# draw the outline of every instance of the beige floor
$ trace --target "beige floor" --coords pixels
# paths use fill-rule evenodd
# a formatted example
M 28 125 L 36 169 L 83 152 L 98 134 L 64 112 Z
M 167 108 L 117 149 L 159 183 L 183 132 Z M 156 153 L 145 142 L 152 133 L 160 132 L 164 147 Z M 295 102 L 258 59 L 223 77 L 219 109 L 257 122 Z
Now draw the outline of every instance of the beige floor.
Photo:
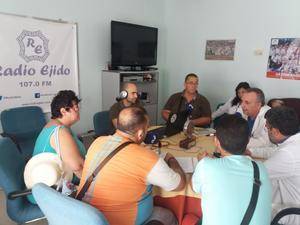
M 2 190 L 0 188 L 0 225 L 16 225 L 16 223 L 10 220 L 7 215 L 6 210 L 6 201 L 5 196 Z M 47 221 L 44 219 L 45 220 L 40 220 L 35 222 L 29 223 L 27 224 L 32 225 L 48 225 Z

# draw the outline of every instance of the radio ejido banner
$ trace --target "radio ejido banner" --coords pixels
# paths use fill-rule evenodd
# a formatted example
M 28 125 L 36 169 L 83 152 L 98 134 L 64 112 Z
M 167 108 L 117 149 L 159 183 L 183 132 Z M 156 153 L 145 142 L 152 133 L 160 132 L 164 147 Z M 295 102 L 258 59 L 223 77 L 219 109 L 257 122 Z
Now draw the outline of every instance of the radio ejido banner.
M 50 103 L 54 95 L 60 90 L 74 90 L 78 95 L 78 73 L 77 50 L 77 28 L 76 24 L 51 21 L 4 14 L 0 14 L 0 50 L 0 111 L 6 109 L 15 107 L 36 105 L 39 106 L 46 112 L 50 112 Z

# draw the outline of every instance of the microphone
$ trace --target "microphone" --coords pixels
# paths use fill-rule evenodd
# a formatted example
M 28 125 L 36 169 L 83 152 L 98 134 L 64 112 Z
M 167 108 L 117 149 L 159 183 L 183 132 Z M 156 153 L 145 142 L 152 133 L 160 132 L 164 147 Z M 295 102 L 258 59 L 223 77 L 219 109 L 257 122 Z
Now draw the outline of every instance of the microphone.
M 192 104 L 190 103 L 189 103 L 186 108 L 186 110 L 189 116 L 191 114 L 194 108 Z
M 128 93 L 125 89 L 123 92 L 122 90 L 116 98 L 116 102 L 117 100 L 118 102 L 122 100 L 127 98 L 128 94 Z
M 158 139 L 159 141 L 157 134 L 153 132 L 149 131 L 151 132 L 148 132 L 144 140 L 144 143 L 149 144 L 153 144 L 157 143 Z

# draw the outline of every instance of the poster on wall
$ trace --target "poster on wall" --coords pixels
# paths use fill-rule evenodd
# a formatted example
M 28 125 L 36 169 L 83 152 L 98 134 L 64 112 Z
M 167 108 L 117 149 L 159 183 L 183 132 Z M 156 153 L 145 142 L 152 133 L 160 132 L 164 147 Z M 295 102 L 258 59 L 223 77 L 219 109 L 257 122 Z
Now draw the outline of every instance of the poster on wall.
M 54 95 L 60 90 L 66 89 L 75 91 L 78 95 L 79 90 L 78 83 L 77 35 L 77 24 L 71 23 L 38 19 L 27 17 L 4 14 L 0 14 L 0 50 L 0 112 L 9 108 L 25 106 L 40 106 L 46 112 L 50 112 L 50 103 Z
M 234 55 L 235 47 L 236 40 L 207 40 L 206 42 L 205 59 L 208 60 L 232 60 L 234 59 Z
M 300 38 L 272 38 L 271 41 L 270 51 L 268 61 L 268 65 L 266 77 L 270 78 L 285 79 L 291 79 L 300 80 L 300 62 L 299 64 L 300 56 Z

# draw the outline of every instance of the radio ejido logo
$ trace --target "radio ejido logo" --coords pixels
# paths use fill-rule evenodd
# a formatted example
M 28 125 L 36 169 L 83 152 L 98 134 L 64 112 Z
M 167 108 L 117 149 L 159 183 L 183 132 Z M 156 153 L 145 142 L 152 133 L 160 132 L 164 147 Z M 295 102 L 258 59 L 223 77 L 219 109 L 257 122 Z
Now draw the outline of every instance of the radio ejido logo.
M 34 61 L 38 61 L 45 62 L 45 61 L 49 55 L 49 51 L 48 46 L 49 41 L 43 34 L 40 30 L 36 31 L 31 31 L 23 30 L 22 32 L 17 38 L 18 44 L 19 42 L 20 50 L 19 55 L 27 62 Z

